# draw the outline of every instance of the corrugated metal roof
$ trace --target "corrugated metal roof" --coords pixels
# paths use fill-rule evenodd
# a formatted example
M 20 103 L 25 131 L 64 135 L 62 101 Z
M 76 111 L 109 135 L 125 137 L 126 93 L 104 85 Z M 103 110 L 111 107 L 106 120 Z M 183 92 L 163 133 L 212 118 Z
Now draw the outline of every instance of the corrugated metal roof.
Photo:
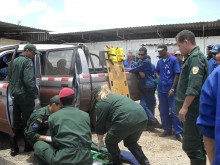
M 14 39 L 18 40 L 31 42 L 45 40 L 49 39 L 49 32 L 50 31 L 46 30 L 24 26 L 14 24 L 0 21 L 0 38 Z
M 63 40 L 67 42 L 97 42 L 106 41 L 125 40 L 140 39 L 161 38 L 172 38 L 176 36 L 176 34 L 182 30 L 187 29 L 193 31 L 197 37 L 200 36 L 216 36 L 220 35 L 220 20 L 216 20 L 218 21 L 206 22 L 182 23 L 176 24 L 158 25 L 146 26 L 132 27 L 118 28 L 110 29 L 94 30 L 90 31 L 72 32 L 66 33 L 52 34 L 50 35 L 54 38 L 52 39 L 58 39 Z
M 6 22 L 4 22 L 0 21 L 0 32 L 5 31 L 14 30 L 12 31 L 16 30 L 14 31 L 23 30 L 29 32 L 35 31 L 38 32 L 49 32 L 51 31 L 41 29 L 35 28 L 32 27 L 19 25 Z

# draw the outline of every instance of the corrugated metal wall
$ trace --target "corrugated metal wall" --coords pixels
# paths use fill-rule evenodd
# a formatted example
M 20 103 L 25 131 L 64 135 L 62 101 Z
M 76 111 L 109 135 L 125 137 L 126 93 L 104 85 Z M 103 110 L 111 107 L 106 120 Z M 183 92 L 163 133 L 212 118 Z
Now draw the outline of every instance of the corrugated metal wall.
M 147 39 L 137 40 L 117 41 L 102 42 L 90 43 L 86 43 L 91 53 L 99 54 L 99 51 L 103 51 L 106 45 L 111 45 L 124 48 L 123 49 L 125 54 L 130 51 L 133 52 L 133 55 L 137 55 L 138 53 L 138 51 L 141 46 L 141 44 L 145 44 L 148 51 L 148 55 L 152 56 L 151 57 L 152 63 L 155 64 L 157 63 L 158 59 L 156 56 L 158 55 L 158 52 L 155 52 L 156 48 L 159 43 L 163 43 L 167 44 L 168 50 L 169 52 L 178 50 L 178 45 L 177 47 L 175 38 L 167 38 L 165 39 Z M 220 36 L 217 36 L 213 37 L 197 37 L 196 40 L 197 45 L 199 46 L 202 52 L 206 54 L 206 46 L 210 44 L 219 43 L 220 45 Z

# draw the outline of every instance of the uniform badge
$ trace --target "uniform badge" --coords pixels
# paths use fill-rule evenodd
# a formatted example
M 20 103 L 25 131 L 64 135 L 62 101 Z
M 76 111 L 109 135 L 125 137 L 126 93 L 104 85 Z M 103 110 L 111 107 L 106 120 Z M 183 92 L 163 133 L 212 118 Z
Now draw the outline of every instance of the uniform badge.
M 40 118 L 39 118 L 36 120 L 40 123 L 42 123 L 42 119 Z
M 39 127 L 39 125 L 36 121 L 33 125 L 33 128 L 38 129 Z
M 192 69 L 192 73 L 195 74 L 197 74 L 199 70 L 199 67 L 198 66 L 194 66 Z

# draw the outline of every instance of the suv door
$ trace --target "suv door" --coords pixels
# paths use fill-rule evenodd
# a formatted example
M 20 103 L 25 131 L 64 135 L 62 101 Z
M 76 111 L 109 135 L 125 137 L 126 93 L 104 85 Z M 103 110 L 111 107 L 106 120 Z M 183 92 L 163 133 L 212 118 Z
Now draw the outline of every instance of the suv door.
M 52 49 L 45 52 L 41 58 L 42 58 L 41 62 L 42 66 L 42 73 L 40 81 L 40 97 L 41 105 L 44 106 L 48 104 L 51 97 L 58 94 L 60 90 L 64 87 L 74 88 L 73 84 L 74 70 L 73 61 L 75 60 L 76 48 L 77 47 L 73 47 L 71 48 Z
M 12 122 L 12 118 L 13 104 L 12 99 L 10 93 L 9 85 L 9 81 L 7 80 L 2 80 L 4 81 L 0 81 L 0 131 L 8 134 L 13 135 L 13 132 L 11 128 Z M 17 52 L 19 46 L 17 45 L 14 46 L 12 46 L 0 48 L 0 52 L 1 56 L 0 55 L 0 60 L 2 60 L 3 56 L 7 56 L 7 52 L 13 53 L 11 61 L 12 60 L 14 59 Z M 7 68 L 10 69 L 10 68 L 11 67 Z

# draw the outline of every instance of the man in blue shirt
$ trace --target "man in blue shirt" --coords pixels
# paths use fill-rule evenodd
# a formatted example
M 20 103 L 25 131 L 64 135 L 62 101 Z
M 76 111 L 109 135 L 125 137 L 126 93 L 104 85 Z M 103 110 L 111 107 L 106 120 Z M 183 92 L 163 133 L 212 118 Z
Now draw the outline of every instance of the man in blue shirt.
M 135 67 L 136 63 L 133 59 L 132 52 L 128 52 L 127 55 L 127 59 L 123 61 L 124 63 L 124 67 L 126 71 L 128 71 L 133 68 Z
M 220 46 L 220 44 L 215 44 L 213 45 L 211 50 L 208 50 L 212 53 L 213 57 L 208 61 L 209 73 L 210 74 L 218 65 L 216 59 L 216 55 L 218 52 L 219 54 L 218 49 Z
M 6 78 L 7 74 L 7 67 L 8 69 L 7 61 L 7 57 L 5 56 L 1 59 L 0 60 L 0 68 L 1 66 L 0 73 L 0 81 L 4 80 Z
M 160 125 L 157 119 L 155 118 L 153 113 L 152 112 L 154 111 L 155 97 L 156 84 L 154 68 L 149 58 L 147 58 L 147 50 L 145 47 L 141 47 L 139 50 L 139 57 L 140 59 L 137 64 L 135 68 L 132 69 L 128 72 L 139 74 L 140 78 L 139 82 L 141 90 L 141 98 L 140 102 L 141 106 L 145 109 L 145 111 L 147 114 L 149 119 L 148 126 L 150 126 L 152 128 L 160 127 Z
M 205 146 L 206 152 L 208 156 L 210 164 L 215 165 L 219 165 L 220 163 L 220 140 L 219 142 L 220 136 L 220 85 L 220 66 L 218 66 L 208 77 L 203 85 L 200 98 L 200 109 L 199 116 L 197 119 L 197 124 L 201 129 L 201 131 L 203 135 L 203 139 Z M 220 48 L 218 50 L 220 53 Z
M 157 50 L 159 54 L 161 57 L 158 62 L 156 68 L 156 74 L 159 81 L 158 86 L 158 95 L 160 107 L 159 107 L 162 124 L 164 131 L 160 136 L 163 137 L 172 135 L 172 125 L 174 129 L 176 134 L 176 139 L 182 142 L 182 136 L 183 130 L 182 125 L 174 111 L 175 99 L 175 92 L 179 76 L 180 70 L 180 66 L 177 58 L 168 54 L 167 51 L 167 46 L 164 44 L 159 44 Z

